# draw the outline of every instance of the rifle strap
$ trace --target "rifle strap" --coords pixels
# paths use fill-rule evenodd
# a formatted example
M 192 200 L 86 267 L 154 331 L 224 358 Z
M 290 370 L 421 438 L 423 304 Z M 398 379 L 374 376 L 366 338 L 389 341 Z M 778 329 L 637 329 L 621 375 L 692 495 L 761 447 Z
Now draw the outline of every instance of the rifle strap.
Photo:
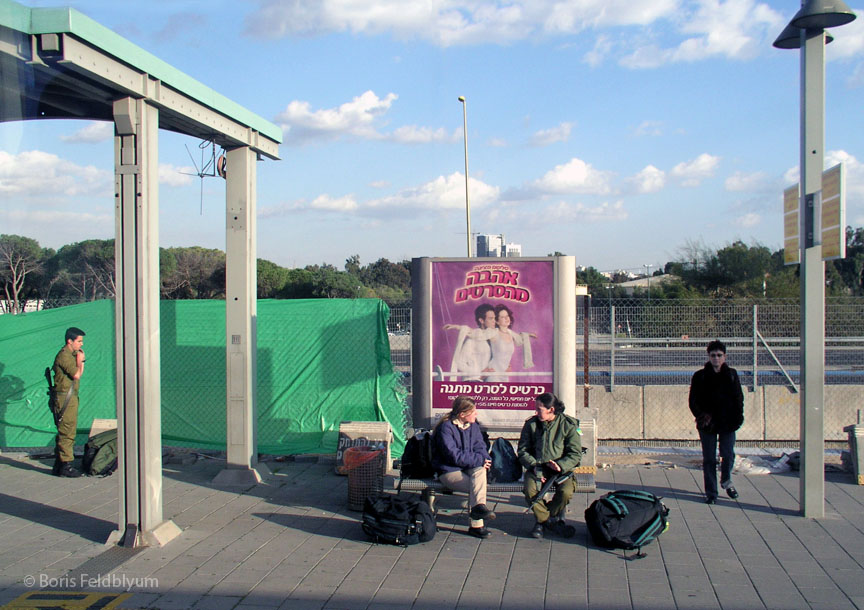
M 63 416 L 67 408 L 69 403 L 74 385 L 74 382 L 70 387 L 65 396 L 63 404 L 61 408 L 57 414 L 55 423 L 58 424 L 62 421 Z

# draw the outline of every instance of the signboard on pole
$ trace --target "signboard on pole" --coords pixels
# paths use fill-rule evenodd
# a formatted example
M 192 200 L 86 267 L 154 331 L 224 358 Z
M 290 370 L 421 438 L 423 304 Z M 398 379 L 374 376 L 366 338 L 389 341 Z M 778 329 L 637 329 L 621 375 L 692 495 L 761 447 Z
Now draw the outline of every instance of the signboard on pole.
M 842 163 L 822 172 L 821 224 L 821 240 L 823 260 L 843 259 L 846 253 L 845 180 L 845 170 Z M 784 263 L 788 265 L 800 263 L 800 206 L 799 183 L 784 190 Z

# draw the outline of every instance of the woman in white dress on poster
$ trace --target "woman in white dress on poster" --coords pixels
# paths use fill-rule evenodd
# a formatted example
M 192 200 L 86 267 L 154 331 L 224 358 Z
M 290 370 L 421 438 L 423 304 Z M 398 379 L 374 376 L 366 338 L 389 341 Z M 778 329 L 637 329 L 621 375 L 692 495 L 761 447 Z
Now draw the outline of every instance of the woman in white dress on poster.
M 509 381 L 509 375 L 497 375 L 493 373 L 508 373 L 512 371 L 511 360 L 516 346 L 522 347 L 523 353 L 523 369 L 533 368 L 534 365 L 531 350 L 530 338 L 537 338 L 537 334 L 526 332 L 519 333 L 512 330 L 514 319 L 512 311 L 504 304 L 495 306 L 496 332 L 489 339 L 492 355 L 488 370 L 494 372 L 485 379 L 489 381 Z

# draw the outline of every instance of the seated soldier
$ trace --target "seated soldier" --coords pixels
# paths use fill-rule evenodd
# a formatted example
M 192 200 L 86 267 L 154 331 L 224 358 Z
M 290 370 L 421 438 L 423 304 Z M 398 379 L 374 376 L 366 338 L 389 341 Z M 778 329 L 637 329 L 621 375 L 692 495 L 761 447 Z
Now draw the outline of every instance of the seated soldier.
M 543 538 L 544 530 L 568 538 L 575 536 L 575 527 L 567 525 L 564 519 L 566 508 L 576 488 L 573 476 L 557 484 L 553 499 L 548 503 L 542 498 L 536 497 L 547 479 L 571 472 L 580 464 L 582 454 L 577 421 L 564 413 L 564 404 L 553 393 L 543 393 L 536 398 L 536 414 L 526 421 L 521 431 L 517 454 L 521 463 L 525 468 L 523 492 L 536 520 L 530 534 L 533 538 Z

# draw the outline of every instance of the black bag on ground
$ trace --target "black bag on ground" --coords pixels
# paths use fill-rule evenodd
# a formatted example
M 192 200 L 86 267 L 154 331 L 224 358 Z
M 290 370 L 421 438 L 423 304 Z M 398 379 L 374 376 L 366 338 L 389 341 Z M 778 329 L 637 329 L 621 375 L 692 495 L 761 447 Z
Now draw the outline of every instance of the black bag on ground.
M 585 511 L 585 522 L 595 544 L 605 548 L 631 550 L 636 549 L 642 557 L 641 548 L 654 540 L 668 528 L 668 509 L 656 495 L 640 490 L 618 490 L 606 494 L 592 503 Z
M 432 431 L 418 430 L 412 437 L 407 440 L 401 460 L 400 474 L 401 478 L 421 479 L 434 477 L 435 473 L 432 463 Z
M 499 437 L 494 442 L 490 453 L 491 459 L 491 466 L 488 472 L 488 481 L 492 482 L 505 483 L 518 481 L 521 477 L 522 473 L 522 467 L 514 450 L 511 443 L 503 438 Z
M 437 527 L 434 516 L 427 503 L 421 500 L 419 496 L 412 494 L 397 495 L 383 493 L 369 496 L 365 499 L 362 520 L 362 529 L 374 542 L 392 544 L 404 546 L 431 541 L 437 532 Z
M 95 435 L 86 442 L 82 462 L 82 472 L 87 475 L 98 476 L 109 476 L 117 469 L 118 462 L 117 451 L 117 429 L 112 429 Z

